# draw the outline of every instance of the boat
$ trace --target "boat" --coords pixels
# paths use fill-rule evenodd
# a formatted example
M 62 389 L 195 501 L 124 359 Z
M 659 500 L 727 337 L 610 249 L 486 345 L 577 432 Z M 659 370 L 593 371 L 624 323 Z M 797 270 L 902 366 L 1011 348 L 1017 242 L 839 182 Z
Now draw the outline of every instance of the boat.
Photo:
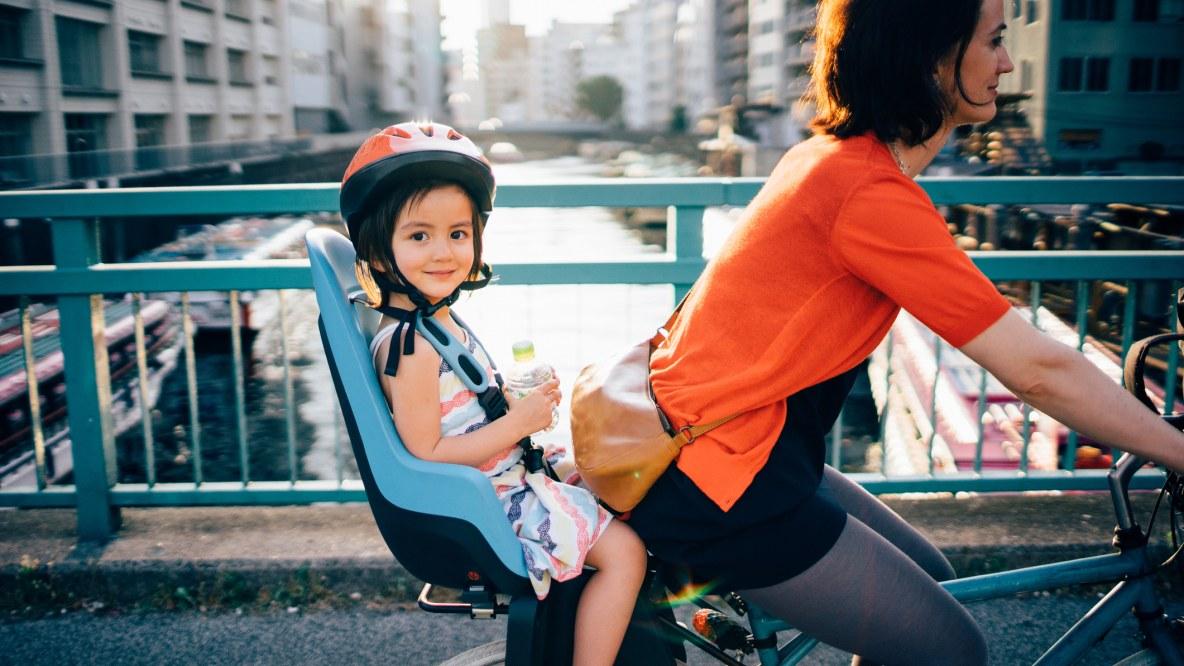
M 315 224 L 309 217 L 278 216 L 269 218 L 255 217 L 232 218 L 216 225 L 205 225 L 190 230 L 179 238 L 133 258 L 133 262 L 227 261 L 250 261 L 268 259 L 303 257 L 304 234 Z M 220 291 L 190 291 L 189 296 L 189 313 L 195 327 L 195 335 L 227 340 L 232 324 L 229 293 Z M 249 342 L 258 331 L 260 324 L 252 320 L 250 307 L 255 293 L 243 290 L 238 297 L 239 316 L 243 339 Z M 180 292 L 162 292 L 156 296 L 180 307 L 182 296 Z
M 902 310 L 892 328 L 890 337 L 871 355 L 868 372 L 874 400 L 883 418 L 884 473 L 892 475 L 924 474 L 929 472 L 928 451 L 932 448 L 934 473 L 973 471 L 977 463 L 984 470 L 1019 469 L 1024 452 L 1024 402 L 958 350 L 943 343 L 938 354 L 936 334 Z M 1033 410 L 1028 413 L 1028 470 L 1052 470 L 1064 467 L 1070 429 L 1045 414 Z M 1085 357 L 1115 382 L 1121 383 L 1122 367 L 1117 355 L 1087 334 L 1081 349 Z M 1075 468 L 1103 468 L 1111 466 L 1112 455 L 1108 447 L 1079 436 L 1074 461 Z M 1037 310 L 1037 327 L 1063 344 L 1076 347 L 1079 333 L 1043 306 Z M 1153 399 L 1162 402 L 1165 394 L 1160 386 L 1150 382 L 1148 388 Z M 980 387 L 986 394 L 981 420 L 979 415 Z M 930 427 L 932 406 L 936 405 L 936 428 Z M 1025 317 L 1031 317 L 1031 309 L 1017 308 Z M 981 453 L 978 446 L 980 423 L 982 430 Z M 934 376 L 938 383 L 934 393 Z
M 36 464 L 33 443 L 33 425 L 19 309 L 0 314 L 0 478 L 0 488 L 36 487 Z M 50 483 L 63 479 L 72 472 L 73 462 L 67 415 L 66 388 L 58 309 L 42 304 L 29 305 L 35 378 L 37 382 L 42 433 L 44 439 L 46 480 Z M 111 389 L 111 408 L 113 435 L 122 435 L 140 423 L 143 410 L 136 359 L 134 306 L 130 298 L 104 301 L 105 332 Z M 168 302 L 156 299 L 143 299 L 140 306 L 147 360 L 147 408 L 151 410 L 159 396 L 162 380 L 176 367 L 181 340 L 176 317 Z

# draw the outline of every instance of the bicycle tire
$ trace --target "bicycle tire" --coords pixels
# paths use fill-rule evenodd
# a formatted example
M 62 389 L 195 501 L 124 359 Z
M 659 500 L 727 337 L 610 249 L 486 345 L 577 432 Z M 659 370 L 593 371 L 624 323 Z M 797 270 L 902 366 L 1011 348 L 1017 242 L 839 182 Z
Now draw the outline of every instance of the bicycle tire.
M 506 640 L 500 640 L 481 645 L 454 656 L 443 662 L 438 666 L 500 666 L 505 664 L 506 646 Z
M 1163 663 L 1157 652 L 1153 649 L 1148 648 L 1135 653 L 1115 663 L 1114 666 L 1159 666 Z

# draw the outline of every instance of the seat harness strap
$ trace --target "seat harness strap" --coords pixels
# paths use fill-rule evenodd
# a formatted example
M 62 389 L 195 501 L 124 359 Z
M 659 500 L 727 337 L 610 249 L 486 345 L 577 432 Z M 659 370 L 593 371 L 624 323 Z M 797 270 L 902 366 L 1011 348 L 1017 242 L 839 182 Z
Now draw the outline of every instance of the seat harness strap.
M 432 307 L 407 310 L 386 305 L 369 307 L 398 321 L 391 338 L 384 374 L 395 377 L 401 352 L 409 355 L 414 353 L 412 328 L 427 340 L 453 370 L 464 385 L 476 395 L 479 404 L 490 422 L 505 415 L 508 410 L 508 403 L 503 392 L 503 380 L 487 350 L 470 328 L 453 312 L 449 313 L 472 341 L 481 348 L 493 369 L 493 378 L 489 377 L 485 369 L 472 353 L 451 332 L 431 316 L 447 303 L 442 301 Z M 543 472 L 553 480 L 559 479 L 545 459 L 542 448 L 534 444 L 529 436 L 518 440 L 517 444 L 523 451 L 523 461 L 528 473 Z M 359 292 L 351 295 L 351 301 L 366 303 L 365 293 Z M 403 348 L 399 349 L 399 338 L 403 335 Z

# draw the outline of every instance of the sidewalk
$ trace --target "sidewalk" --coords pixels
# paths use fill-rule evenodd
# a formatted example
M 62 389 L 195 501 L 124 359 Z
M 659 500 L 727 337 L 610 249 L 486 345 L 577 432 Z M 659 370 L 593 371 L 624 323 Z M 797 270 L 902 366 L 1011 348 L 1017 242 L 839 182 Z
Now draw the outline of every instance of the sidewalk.
M 102 546 L 77 543 L 73 509 L 0 510 L 0 611 L 18 612 L 27 607 L 81 606 L 162 607 L 389 604 L 413 601 L 422 585 L 406 573 L 390 555 L 365 504 L 286 507 L 178 508 L 123 509 L 123 527 L 116 538 Z M 992 495 L 966 498 L 916 499 L 885 497 L 887 503 L 941 547 L 962 576 L 1107 552 L 1115 519 L 1108 494 L 1091 493 L 1055 496 Z M 1140 493 L 1134 498 L 1137 519 L 1145 523 L 1157 493 Z M 1155 532 L 1166 532 L 1166 516 L 1161 512 Z

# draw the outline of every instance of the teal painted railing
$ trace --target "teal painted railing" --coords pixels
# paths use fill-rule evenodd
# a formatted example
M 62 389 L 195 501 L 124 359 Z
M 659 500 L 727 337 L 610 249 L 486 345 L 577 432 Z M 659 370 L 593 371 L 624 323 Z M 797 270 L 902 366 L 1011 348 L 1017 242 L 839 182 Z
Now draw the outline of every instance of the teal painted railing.
M 146 484 L 116 483 L 106 347 L 100 341 L 104 294 L 202 290 L 229 291 L 233 300 L 244 290 L 311 288 L 307 262 L 301 260 L 114 264 L 99 262 L 99 218 L 296 214 L 337 209 L 337 184 L 27 192 L 0 192 L 0 218 L 51 219 L 54 265 L 0 268 L 0 295 L 57 298 L 74 462 L 74 486 L 39 485 L 36 489 L 0 490 L 0 506 L 39 507 L 77 507 L 80 537 L 106 539 L 119 525 L 119 507 L 171 505 L 291 504 L 319 501 L 364 501 L 364 493 L 356 480 L 308 481 L 252 481 L 247 470 L 241 393 L 238 400 L 243 477 L 240 482 L 203 482 L 198 464 L 193 483 L 156 483 L 150 472 Z M 667 254 L 637 260 L 552 263 L 500 263 L 498 269 L 503 284 L 670 284 L 679 298 L 704 268 L 702 221 L 707 206 L 744 206 L 761 187 L 758 179 L 689 179 L 588 181 L 500 186 L 497 207 L 669 207 Z M 1178 287 L 1184 280 L 1184 252 L 1166 251 L 970 253 L 976 263 L 995 281 L 1031 280 L 1031 302 L 1040 303 L 1042 282 L 1067 282 L 1076 284 L 1078 331 L 1084 331 L 1085 296 L 1092 281 L 1105 280 L 1125 285 L 1128 293 L 1123 348 L 1129 347 L 1137 289 L 1147 281 Z M 1114 201 L 1184 205 L 1184 178 L 1026 178 L 920 179 L 936 204 L 1102 204 Z M 934 473 L 931 450 L 929 475 L 900 476 L 866 473 L 851 475 L 874 492 L 1104 488 L 1103 470 L 1029 471 L 1026 455 L 1018 471 L 983 471 L 980 450 L 972 472 Z M 193 358 L 186 316 L 186 363 L 191 377 Z M 1028 451 L 1030 423 L 1024 413 L 1023 450 Z M 241 350 L 237 350 L 235 371 L 241 391 Z M 146 454 L 151 457 L 151 433 L 145 425 Z M 1168 395 L 1173 394 L 1175 372 L 1168 372 Z M 929 404 L 930 428 L 934 426 L 936 404 Z M 1156 482 L 1153 471 L 1143 478 L 1144 487 Z M 291 457 L 293 427 L 289 413 L 288 438 Z M 26 334 L 26 359 L 33 356 Z M 1165 325 L 1170 304 L 1164 298 Z M 137 352 L 142 373 L 142 342 Z M 1169 361 L 1173 370 L 1177 361 L 1174 351 Z M 980 401 L 980 418 L 987 407 Z

